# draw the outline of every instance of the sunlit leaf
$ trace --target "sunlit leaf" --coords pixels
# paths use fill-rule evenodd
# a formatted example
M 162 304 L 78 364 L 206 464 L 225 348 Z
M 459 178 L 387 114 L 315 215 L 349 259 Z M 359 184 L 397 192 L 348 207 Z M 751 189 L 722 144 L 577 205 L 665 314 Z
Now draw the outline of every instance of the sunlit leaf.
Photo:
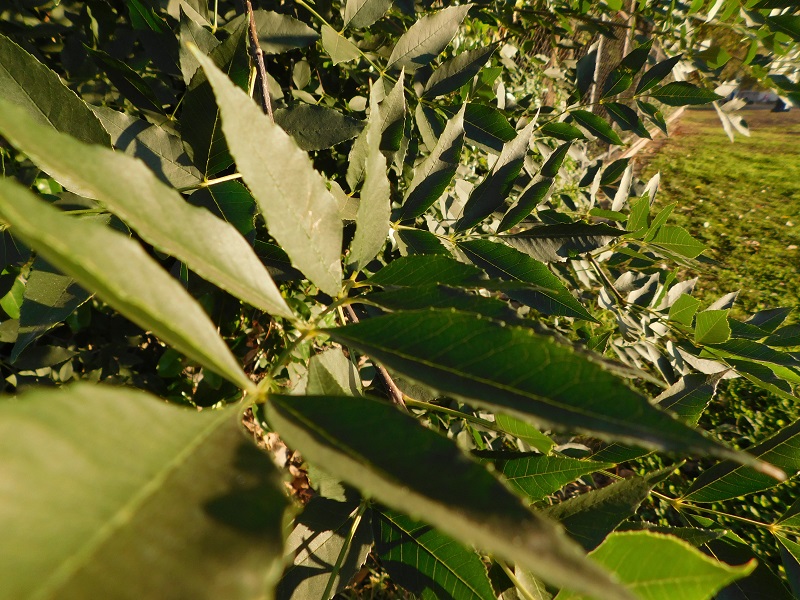
M 643 600 L 671 600 L 677 598 L 684 600 L 706 600 L 726 585 L 751 573 L 756 565 L 754 561 L 738 567 L 733 567 L 710 558 L 688 544 L 670 536 L 642 531 L 613 533 L 601 546 L 591 553 L 590 557 L 613 573 Z M 580 600 L 588 596 L 561 592 L 555 600 Z
M 330 295 L 336 295 L 340 289 L 341 275 L 340 257 L 342 232 L 336 201 L 328 190 L 321 176 L 314 170 L 308 155 L 299 149 L 292 138 L 270 120 L 244 92 L 236 87 L 208 57 L 196 54 L 213 88 L 222 113 L 222 126 L 229 146 L 267 224 L 269 231 L 291 258 L 293 264 L 321 289 Z

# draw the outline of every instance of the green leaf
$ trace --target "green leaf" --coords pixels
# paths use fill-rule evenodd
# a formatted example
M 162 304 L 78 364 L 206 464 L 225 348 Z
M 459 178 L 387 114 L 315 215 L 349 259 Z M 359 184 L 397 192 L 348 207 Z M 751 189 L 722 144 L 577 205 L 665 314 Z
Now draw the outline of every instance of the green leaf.
M 603 86 L 602 99 L 617 95 L 628 89 L 633 84 L 633 74 L 626 70 L 614 69 L 606 79 Z
M 603 224 L 590 224 L 583 222 L 574 223 L 536 226 L 516 234 L 504 235 L 500 238 L 515 248 L 543 262 L 563 262 L 572 257 L 604 247 L 625 231 Z
M 404 71 L 400 74 L 391 90 L 381 102 L 379 106 L 381 115 L 380 126 L 381 135 L 380 150 L 389 154 L 396 152 L 400 149 L 404 133 L 406 112 L 404 90 Z M 366 135 L 367 131 L 363 130 L 354 143 L 349 154 L 346 178 L 351 189 L 355 190 L 359 182 L 363 180 L 365 174 L 367 157 L 369 153 Z M 382 79 L 375 86 L 385 86 L 389 83 Z
M 671 536 L 642 531 L 613 533 L 590 555 L 592 559 L 610 571 L 642 600 L 706 600 L 732 581 L 745 577 L 756 568 L 755 560 L 736 568 L 714 560 L 689 545 Z M 555 600 L 580 600 L 588 596 L 560 592 Z
M 800 324 L 792 324 L 776 330 L 775 332 L 765 339 L 764 343 L 769 346 L 776 347 L 787 347 L 800 346 Z
M 571 117 L 581 126 L 585 128 L 590 133 L 604 142 L 615 145 L 622 145 L 622 141 L 607 122 L 600 117 L 590 112 L 583 110 L 575 110 L 570 112 Z
M 526 218 L 535 208 L 545 202 L 552 192 L 554 179 L 549 178 L 536 177 L 523 191 L 515 204 L 506 212 L 497 229 L 498 233 L 504 232 L 510 229 Z
M 518 318 L 516 313 L 503 301 L 496 298 L 489 298 L 457 288 L 435 285 L 409 287 L 391 291 L 370 294 L 361 298 L 369 303 L 390 311 L 411 310 L 418 310 L 428 308 L 449 308 L 479 314 L 492 319 L 512 321 Z
M 0 300 L 0 307 L 10 319 L 18 320 L 20 316 L 20 308 L 22 304 L 26 282 L 24 278 L 20 275 L 14 277 L 12 274 L 9 278 L 14 280 L 8 292 L 6 292 Z
M 672 203 L 667 205 L 659 211 L 650 224 L 650 228 L 644 238 L 645 243 L 653 240 L 669 217 L 677 204 L 678 203 Z
M 341 288 L 341 264 L 342 228 L 336 201 L 328 190 L 322 177 L 315 171 L 309 158 L 281 128 L 270 121 L 244 92 L 236 87 L 214 64 L 208 57 L 196 55 L 211 83 L 222 113 L 222 126 L 229 145 L 261 211 L 270 233 L 292 259 L 292 263 L 325 293 L 336 296 Z
M 560 122 L 550 122 L 543 125 L 540 130 L 544 135 L 565 141 L 580 140 L 585 140 L 586 138 L 580 129 L 568 123 Z
M 594 549 L 601 544 L 608 534 L 634 513 L 639 506 L 648 496 L 653 487 L 672 473 L 672 467 L 642 477 L 636 476 L 621 480 L 602 488 L 593 490 L 544 509 L 543 513 L 547 516 L 558 520 L 570 536 L 588 550 Z
M 721 600 L 791 600 L 795 597 L 787 590 L 783 579 L 776 576 L 768 566 L 759 560 L 756 568 L 749 576 L 735 581 L 722 590 L 717 597 Z M 710 555 L 718 560 L 731 564 L 752 563 L 756 562 L 751 545 L 747 543 L 734 533 L 729 531 L 722 537 L 707 543 L 706 548 Z M 701 524 L 706 527 L 711 526 L 714 522 L 704 519 Z M 692 515 L 691 520 L 697 522 L 703 518 Z
M 552 525 L 524 507 L 520 500 L 481 466 L 466 457 L 450 440 L 422 426 L 411 416 L 382 401 L 367 398 L 272 395 L 265 406 L 268 421 L 288 444 L 300 451 L 307 460 L 323 464 L 330 474 L 356 487 L 377 500 L 416 519 L 420 518 L 464 544 L 474 545 L 497 556 L 512 560 L 552 583 L 583 590 L 603 598 L 631 598 L 598 569 L 592 569 L 578 550 Z
M 507 293 L 511 298 L 524 303 L 546 314 L 562 315 L 596 321 L 591 315 L 572 295 L 560 279 L 549 270 L 546 265 L 523 253 L 507 246 L 486 240 L 469 240 L 458 244 L 459 248 L 466 254 L 467 258 L 489 274 L 489 276 L 512 281 L 518 281 L 531 284 L 540 288 Z
M 187 200 L 195 206 L 201 206 L 233 225 L 240 234 L 251 241 L 255 236 L 255 227 L 254 223 L 256 207 L 254 199 L 248 190 L 238 181 L 233 180 L 218 183 L 200 189 L 191 194 Z
M 730 339 L 727 341 L 716 344 L 715 351 L 724 356 L 730 355 L 750 360 L 771 363 L 770 367 L 779 368 L 778 365 L 791 368 L 794 367 L 800 367 L 800 362 L 790 353 L 778 351 L 764 344 L 750 340 L 744 339 Z M 800 379 L 796 382 L 800 383 Z
M 205 210 L 188 205 L 177 192 L 161 183 L 155 175 L 140 162 L 130 157 L 99 146 L 90 146 L 33 122 L 26 114 L 15 107 L 0 102 L 0 130 L 7 139 L 19 147 L 40 167 L 73 192 L 100 201 L 137 231 L 143 239 L 186 263 L 195 272 L 252 305 L 270 313 L 291 318 L 292 314 L 269 275 L 248 244 L 231 225 L 214 217 Z
M 312 395 L 331 395 L 338 396 L 345 395 L 358 396 L 362 395 L 362 386 L 358 370 L 355 366 L 344 354 L 340 348 L 332 348 L 311 357 L 308 367 L 308 379 L 305 393 Z
M 415 229 L 398 229 L 394 234 L 397 240 L 402 255 L 415 254 L 435 254 L 450 257 L 450 253 L 435 235 L 427 231 Z
M 781 15 L 770 16 L 766 17 L 766 21 L 770 28 L 774 31 L 786 34 L 792 39 L 797 42 L 800 41 L 800 15 L 783 14 Z
M 495 416 L 495 424 L 505 432 L 520 439 L 535 449 L 547 455 L 555 445 L 554 441 L 526 422 L 502 413 L 497 413 Z
M 390 228 L 391 198 L 391 189 L 387 174 L 386 159 L 380 149 L 382 134 L 382 113 L 378 106 L 375 95 L 371 94 L 370 99 L 371 109 L 366 137 L 367 153 L 364 184 L 362 188 L 356 221 L 356 231 L 352 242 L 348 259 L 351 266 L 357 270 L 363 269 L 378 253 L 384 245 Z
M 625 56 L 622 60 L 607 77 L 604 84 L 602 98 L 613 96 L 621 93 L 626 90 L 632 85 L 634 78 L 645 64 L 653 43 L 652 38 L 636 48 Z
M 397 584 L 424 599 L 435 600 L 446 599 L 495 600 L 495 596 L 484 565 L 480 558 L 475 552 L 435 529 L 395 511 L 382 510 L 374 512 L 373 523 L 376 550 L 382 565 Z
M 464 139 L 464 122 L 465 106 L 452 118 L 448 122 L 434 149 L 414 171 L 414 176 L 403 201 L 402 218 L 407 219 L 414 218 L 423 214 L 444 192 L 450 184 L 458 167 Z
M 555 178 L 558 174 L 563 164 L 563 162 L 572 144 L 569 142 L 558 146 L 547 159 L 541 169 L 539 175 L 546 178 Z
M 260 46 L 265 54 L 280 54 L 294 49 L 308 46 L 314 43 L 319 37 L 315 30 L 296 18 L 284 14 L 260 9 L 253 11 Z M 247 14 L 241 14 L 227 23 L 224 29 L 232 34 L 238 31 L 241 26 L 248 26 Z
M 651 39 L 646 41 L 630 52 L 624 57 L 620 63 L 619 67 L 626 69 L 634 73 L 638 73 L 645 65 L 654 41 Z
M 790 307 L 780 307 L 759 311 L 746 320 L 746 324 L 757 327 L 765 332 L 772 333 L 780 326 L 794 309 Z
M 456 311 L 427 310 L 385 315 L 341 328 L 323 330 L 334 339 L 356 349 L 411 379 L 471 404 L 506 413 L 524 420 L 593 433 L 603 437 L 641 443 L 648 447 L 685 452 L 696 451 L 755 464 L 751 456 L 726 448 L 651 406 L 645 399 L 608 371 L 595 355 L 583 354 L 551 338 L 538 335 L 528 328 L 509 326 Z
M 669 310 L 669 320 L 674 321 L 691 328 L 695 314 L 701 303 L 701 301 L 687 294 L 681 294 Z
M 379 148 L 385 152 L 397 152 L 401 146 L 405 128 L 406 106 L 404 92 L 405 74 L 402 70 L 396 82 L 384 99 L 380 102 L 382 140 Z M 380 84 L 388 85 L 388 80 L 383 80 Z
M 642 94 L 653 88 L 671 73 L 672 69 L 681 59 L 683 55 L 678 55 L 667 59 L 657 64 L 651 68 L 643 75 L 638 84 L 634 94 L 638 95 Z
M 444 119 L 432 108 L 420 102 L 415 109 L 414 119 L 422 141 L 425 146 L 429 149 L 434 148 L 445 127 Z
M 358 504 L 354 502 L 339 502 L 315 495 L 309 502 L 301 514 L 296 517 L 293 530 L 286 539 L 287 554 L 293 558 L 278 585 L 275 597 L 279 600 L 306 600 L 323 598 L 325 591 L 329 590 L 329 597 L 343 590 L 348 584 L 365 561 L 373 540 L 369 516 L 357 517 Z M 352 540 L 348 539 L 354 524 L 356 528 Z M 334 575 L 333 568 L 340 563 L 340 570 Z M 336 578 L 328 589 L 331 576 Z M 354 523 L 354 518 L 359 518 L 359 523 Z M 344 556 L 339 558 L 344 550 Z
M 449 256 L 431 255 L 423 255 L 405 257 L 394 260 L 366 281 L 367 283 L 384 287 L 419 287 L 432 284 L 438 284 L 454 286 L 461 286 L 479 283 L 485 280 L 485 275 L 481 270 L 473 266 L 455 260 Z
M 15 234 L 51 264 L 65 274 L 73 277 L 83 288 L 97 293 L 99 297 L 145 330 L 150 330 L 190 358 L 223 376 L 243 389 L 251 391 L 255 388 L 217 332 L 216 327 L 202 309 L 177 281 L 159 266 L 140 245 L 126 236 L 99 223 L 67 217 L 17 184 L 0 179 L 0 217 L 10 224 Z
M 589 91 L 591 87 L 595 82 L 595 73 L 597 69 L 598 51 L 598 44 L 593 44 L 584 56 L 577 61 L 575 72 L 576 77 L 575 84 L 578 100 L 583 99 Z
M 412 73 L 418 68 L 431 62 L 441 53 L 454 37 L 472 4 L 465 4 L 458 6 L 453 6 L 422 17 L 409 28 L 398 40 L 388 60 L 386 70 L 397 70 L 404 69 L 408 73 Z
M 11 362 L 15 362 L 23 350 L 49 330 L 65 320 L 75 309 L 89 299 L 90 294 L 78 285 L 74 278 L 59 273 L 39 257 L 32 266 L 25 289 L 20 313 L 19 334 L 10 355 Z
M 330 56 L 334 65 L 353 60 L 358 59 L 360 55 L 359 49 L 348 39 L 327 24 L 322 24 L 321 29 L 322 44 L 325 50 Z
M 192 78 L 199 67 L 198 63 L 189 49 L 188 44 L 193 44 L 199 48 L 201 52 L 207 55 L 211 53 L 220 43 L 214 35 L 187 15 L 187 13 L 182 11 L 180 19 L 181 26 L 180 31 L 180 39 L 179 56 L 181 71 L 185 85 L 188 86 Z M 207 4 L 203 2 L 202 7 L 207 9 Z
M 146 29 L 158 33 L 168 33 L 169 29 L 167 24 L 156 12 L 152 7 L 148 6 L 139 0 L 126 0 L 132 24 L 134 29 L 142 30 Z
M 474 188 L 465 205 L 462 215 L 454 226 L 456 231 L 463 231 L 475 226 L 502 206 L 522 168 L 533 130 L 536 122 L 532 122 L 513 139 L 505 144 L 501 153 L 494 165 L 491 172 Z
M 617 181 L 624 174 L 630 163 L 631 159 L 627 158 L 623 158 L 614 161 L 605 168 L 600 179 L 600 184 L 603 186 L 611 184 Z
M 141 160 L 161 181 L 177 188 L 188 187 L 198 184 L 203 178 L 202 173 L 195 167 L 185 151 L 181 139 L 158 126 L 133 116 L 104 107 L 92 107 L 94 112 L 110 135 L 112 147 Z
M 137 108 L 141 110 L 164 114 L 162 103 L 158 98 L 149 83 L 144 80 L 141 75 L 134 70 L 126 63 L 111 56 L 103 51 L 85 47 L 86 51 L 89 55 L 123 96 Z
M 778 541 L 782 562 L 787 575 L 788 580 L 795 597 L 800 596 L 800 545 L 783 535 L 776 535 L 776 540 Z
M 658 230 L 654 237 L 648 241 L 653 244 L 660 246 L 670 251 L 689 258 L 695 258 L 701 254 L 705 249 L 705 245 L 692 236 L 683 228 L 679 226 L 667 225 L 663 225 Z
M 717 100 L 721 100 L 722 96 L 710 91 L 689 83 L 681 81 L 675 81 L 654 89 L 649 92 L 650 96 L 669 106 L 675 106 L 698 105 L 707 104 Z
M 356 137 L 361 131 L 364 123 L 334 109 L 323 106 L 301 103 L 290 109 L 281 109 L 275 112 L 275 122 L 287 133 L 293 138 L 301 150 L 307 151 L 327 149 L 345 141 Z
M 460 88 L 474 77 L 486 63 L 496 49 L 495 43 L 483 47 L 463 52 L 446 61 L 442 65 L 435 69 L 425 85 L 422 95 L 423 98 L 433 98 L 447 94 Z
M 544 456 L 540 454 L 529 454 L 514 452 L 498 452 L 491 451 L 473 453 L 481 461 L 490 462 L 509 484 L 512 488 L 520 491 L 532 502 L 540 500 L 557 491 L 567 484 L 585 475 L 615 466 L 611 463 L 604 463 L 585 460 L 580 460 L 562 456 Z
M 349 26 L 355 28 L 363 28 L 368 27 L 383 16 L 392 5 L 392 0 L 347 0 L 344 8 L 343 17 L 345 26 Z
M 724 310 L 708 310 L 697 313 L 696 317 L 695 334 L 695 343 L 703 345 L 712 344 L 720 344 L 730 339 L 731 331 L 728 321 L 729 308 Z
M 751 469 L 734 464 L 729 461 L 724 461 L 705 471 L 695 480 L 684 498 L 694 502 L 713 502 L 737 497 L 771 488 L 779 482 Z M 781 430 L 755 446 L 748 448 L 747 452 L 786 471 L 789 476 L 795 475 L 800 469 L 800 420 Z
M 653 399 L 658 407 L 672 412 L 682 421 L 691 425 L 697 425 L 700 417 L 712 399 L 716 391 L 716 387 L 722 376 L 718 374 L 711 375 L 695 374 L 689 374 L 680 379 L 666 390 Z
M 464 129 L 467 140 L 487 151 L 499 154 L 506 143 L 513 140 L 518 134 L 499 110 L 490 106 L 476 103 L 467 103 L 464 118 Z M 455 113 L 453 108 L 444 110 L 451 114 Z
M 221 127 L 219 110 L 213 91 L 204 70 L 198 69 L 192 79 L 183 98 L 183 106 L 179 121 L 182 137 L 188 154 L 201 173 L 209 177 L 230 166 L 233 162 Z M 243 19 L 238 26 L 226 40 L 210 52 L 211 59 L 241 88 L 247 89 L 249 74 L 249 57 L 247 49 L 247 24 Z
M 648 195 L 645 195 L 632 201 L 630 213 L 626 225 L 626 229 L 631 233 L 627 237 L 639 238 L 644 236 L 644 232 L 648 229 L 650 212 L 650 203 Z
M 630 131 L 642 138 L 651 139 L 651 135 L 646 128 L 642 120 L 633 109 L 626 105 L 616 102 L 608 102 L 603 105 L 611 118 L 619 127 L 623 131 Z
M 282 566 L 282 521 L 288 504 L 281 483 L 269 458 L 244 437 L 238 410 L 202 411 L 175 407 L 142 392 L 108 386 L 80 385 L 28 392 L 17 399 L 0 403 L 0 451 L 5 481 L 0 498 L 0 525 L 5 541 L 17 550 L 5 557 L 0 566 L 2 600 L 37 597 L 110 598 L 125 595 L 141 598 L 247 599 L 269 595 Z M 119 436 L 119 426 L 124 423 L 125 435 Z
M 666 135 L 667 133 L 667 125 L 664 117 L 661 111 L 654 105 L 637 99 L 637 105 L 642 112 L 646 114 L 650 121 L 654 124 Z
M 800 498 L 798 498 L 781 516 L 778 520 L 777 523 L 787 527 L 800 527 Z
M 647 522 L 643 522 L 630 521 L 622 524 L 616 529 L 616 532 L 627 531 L 645 531 L 673 536 L 690 544 L 695 547 L 702 546 L 710 541 L 718 539 L 724 535 L 727 531 L 720 529 L 705 529 L 698 527 L 677 527 L 653 525 Z
M 107 146 L 110 144 L 108 135 L 98 120 L 83 100 L 67 87 L 56 74 L 7 37 L 0 35 L 0 86 L 5 100 L 23 108 L 39 123 L 48 125 L 54 129 L 70 135 L 88 143 L 95 143 Z

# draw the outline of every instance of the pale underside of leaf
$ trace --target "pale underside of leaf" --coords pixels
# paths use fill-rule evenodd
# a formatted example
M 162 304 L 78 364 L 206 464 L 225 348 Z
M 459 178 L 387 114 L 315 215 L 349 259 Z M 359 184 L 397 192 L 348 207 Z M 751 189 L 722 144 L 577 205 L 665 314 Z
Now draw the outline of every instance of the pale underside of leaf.
M 248 243 L 233 226 L 219 219 L 204 209 L 191 206 L 174 190 L 166 186 L 141 162 L 123 154 L 97 146 L 86 145 L 68 136 L 51 131 L 34 122 L 16 107 L 0 102 L 0 131 L 42 168 L 67 188 L 78 194 L 98 200 L 134 228 L 146 241 L 181 260 L 200 275 L 247 302 L 270 313 L 290 318 L 292 314 L 268 273 Z
M 308 155 L 300 150 L 290 136 L 266 117 L 247 94 L 240 90 L 207 57 L 195 53 L 210 80 L 223 116 L 223 127 L 230 149 L 256 200 L 270 232 L 290 257 L 294 265 L 324 292 L 335 296 L 340 290 L 342 273 L 340 259 L 342 240 L 342 229 L 337 202 L 327 189 L 321 176 L 314 170 Z

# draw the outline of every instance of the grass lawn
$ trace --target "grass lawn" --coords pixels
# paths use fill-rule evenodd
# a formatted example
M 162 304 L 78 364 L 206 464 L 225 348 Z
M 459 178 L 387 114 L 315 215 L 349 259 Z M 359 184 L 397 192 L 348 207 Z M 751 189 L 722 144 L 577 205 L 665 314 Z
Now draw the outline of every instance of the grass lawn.
M 772 113 L 764 109 L 753 109 L 742 111 L 753 132 L 749 138 L 739 135 L 732 144 L 724 133 L 715 110 L 689 110 L 681 117 L 670 138 L 661 143 L 654 143 L 640 160 L 646 163 L 642 176 L 646 178 L 661 170 L 662 176 L 658 204 L 678 203 L 670 222 L 686 227 L 710 247 L 706 255 L 719 262 L 721 266 L 696 273 L 700 278 L 698 291 L 702 299 L 710 301 L 728 291 L 741 290 L 737 305 L 740 311 L 752 312 L 768 307 L 800 305 L 800 110 L 795 109 L 787 113 Z
M 674 127 L 669 139 L 652 143 L 636 159 L 643 166 L 641 176 L 644 180 L 661 170 L 662 176 L 657 208 L 678 202 L 670 222 L 683 226 L 710 247 L 705 254 L 721 264 L 685 276 L 700 275 L 700 281 L 694 294 L 707 305 L 723 294 L 738 289 L 740 293 L 734 312 L 738 318 L 764 308 L 780 306 L 800 307 L 800 110 L 794 109 L 788 113 L 772 113 L 764 109 L 750 109 L 742 112 L 751 127 L 751 138 L 738 135 L 732 144 L 724 133 L 715 110 L 688 110 Z M 800 418 L 800 400 L 793 402 L 776 397 L 742 379 L 724 382 L 714 401 L 716 406 L 705 414 L 700 424 L 736 446 L 745 447 Z M 800 493 L 800 485 L 795 477 L 792 484 L 741 499 L 713 505 L 714 509 L 769 524 L 787 509 Z M 762 556 L 766 556 L 774 569 L 781 570 L 777 549 L 768 528 L 738 527 L 736 520 L 728 519 L 726 523 L 749 541 Z M 789 321 L 800 320 L 796 312 Z

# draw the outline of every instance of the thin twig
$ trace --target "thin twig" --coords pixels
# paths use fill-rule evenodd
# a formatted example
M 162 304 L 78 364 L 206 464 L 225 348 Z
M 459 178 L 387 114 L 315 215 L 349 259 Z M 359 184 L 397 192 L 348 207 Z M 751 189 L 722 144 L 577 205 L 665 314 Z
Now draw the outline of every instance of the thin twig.
M 273 112 L 270 95 L 268 87 L 268 77 L 262 50 L 259 43 L 252 4 L 250 0 L 244 0 L 246 14 L 249 21 L 249 32 L 251 53 L 255 61 L 261 86 L 262 96 L 262 106 L 265 113 L 268 114 L 272 122 L 274 122 Z
M 627 305 L 627 301 L 625 299 L 616 288 L 591 254 L 587 254 L 588 260 L 603 281 L 606 287 L 611 290 L 616 298 L 623 306 Z
M 374 365 L 382 377 L 388 389 L 391 401 L 405 409 L 406 407 L 402 391 L 401 391 L 388 372 L 383 366 L 376 364 Z M 358 323 L 360 321 L 351 305 L 346 305 L 344 309 L 349 319 L 354 323 Z

